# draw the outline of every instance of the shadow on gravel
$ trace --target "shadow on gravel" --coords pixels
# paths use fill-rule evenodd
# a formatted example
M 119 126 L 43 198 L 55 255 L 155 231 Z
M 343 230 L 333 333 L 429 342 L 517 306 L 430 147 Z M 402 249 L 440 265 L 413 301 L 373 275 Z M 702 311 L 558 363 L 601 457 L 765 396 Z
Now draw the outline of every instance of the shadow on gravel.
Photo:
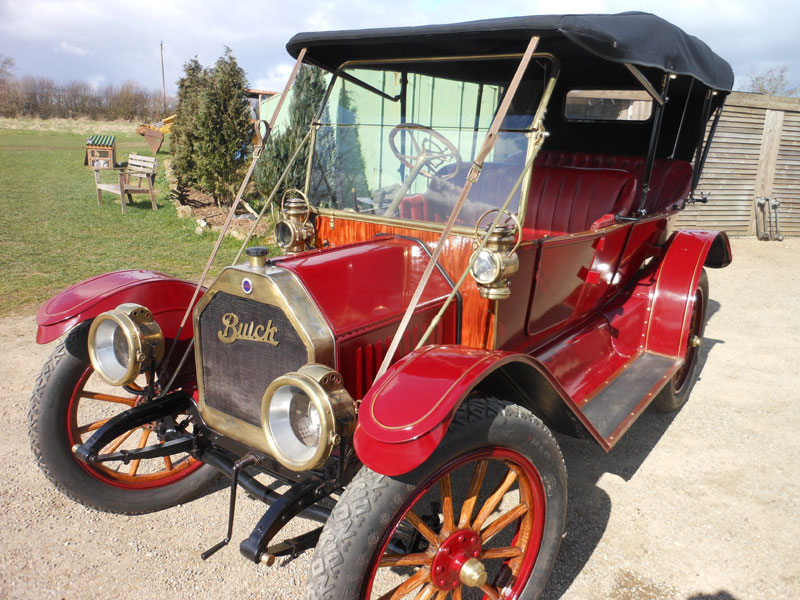
M 716 313 L 720 310 L 721 304 L 713 299 L 709 299 L 707 307 L 707 321 Z
M 230 493 L 231 481 L 228 477 L 220 475 L 217 479 L 197 496 L 198 499 L 211 495 L 224 490 Z M 241 493 L 245 493 L 242 489 Z
M 582 440 L 562 435 L 557 436 L 566 464 L 568 476 L 568 505 L 566 531 L 553 571 L 541 598 L 547 600 L 557 600 L 566 592 L 594 552 L 606 529 L 610 515 L 611 501 L 607 493 L 596 485 L 603 474 L 608 473 L 616 475 L 627 481 L 631 479 L 667 430 L 679 412 L 664 413 L 651 408 L 641 415 L 618 444 L 607 454 L 592 440 Z M 725 341 L 704 337 L 698 356 L 698 373 L 700 378 L 710 350 Z M 737 600 L 726 592 L 722 591 L 712 595 L 699 594 L 687 600 Z M 711 316 L 720 309 L 719 302 L 709 301 L 708 311 Z

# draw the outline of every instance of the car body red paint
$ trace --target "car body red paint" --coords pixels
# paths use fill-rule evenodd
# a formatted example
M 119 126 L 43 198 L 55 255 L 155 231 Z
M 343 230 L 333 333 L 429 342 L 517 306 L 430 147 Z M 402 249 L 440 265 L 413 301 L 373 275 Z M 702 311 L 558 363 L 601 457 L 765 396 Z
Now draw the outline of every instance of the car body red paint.
M 93 318 L 102 312 L 113 309 L 121 304 L 130 302 L 146 305 L 153 313 L 155 319 L 167 335 L 178 330 L 178 325 L 194 293 L 195 284 L 161 273 L 144 270 L 122 270 L 98 275 L 75 284 L 52 298 L 42 305 L 37 314 L 37 343 L 48 343 L 68 331 L 77 324 Z M 189 339 L 193 336 L 190 321 L 181 333 L 181 339 Z

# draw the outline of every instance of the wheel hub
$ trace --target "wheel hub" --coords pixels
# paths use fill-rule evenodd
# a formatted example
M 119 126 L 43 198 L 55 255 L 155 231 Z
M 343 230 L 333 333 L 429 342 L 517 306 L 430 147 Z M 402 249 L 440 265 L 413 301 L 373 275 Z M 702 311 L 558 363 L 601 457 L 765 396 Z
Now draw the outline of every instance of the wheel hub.
M 487 575 L 485 567 L 479 559 L 481 552 L 481 543 L 479 535 L 470 529 L 463 529 L 455 532 L 446 539 L 438 549 L 431 566 L 431 578 L 435 586 L 442 590 L 454 590 L 462 583 L 470 587 L 479 587 L 486 582 Z

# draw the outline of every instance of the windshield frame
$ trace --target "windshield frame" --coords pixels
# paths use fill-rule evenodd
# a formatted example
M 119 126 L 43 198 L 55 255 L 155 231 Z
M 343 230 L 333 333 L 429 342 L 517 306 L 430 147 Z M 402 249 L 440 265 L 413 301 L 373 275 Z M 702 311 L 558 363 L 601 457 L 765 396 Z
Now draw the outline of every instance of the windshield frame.
M 341 78 L 387 99 L 401 101 L 400 97 L 395 98 L 343 71 L 348 68 L 387 66 L 395 64 L 472 61 L 487 61 L 509 59 L 523 59 L 524 53 L 505 53 L 501 54 L 474 54 L 451 56 L 435 56 L 429 57 L 359 60 L 345 61 L 334 71 L 313 122 L 303 191 L 308 197 L 315 151 L 317 133 L 323 125 L 321 119 L 338 79 Z M 561 65 L 559 59 L 550 52 L 533 52 L 531 59 L 544 59 L 550 62 L 549 72 L 546 77 L 539 102 L 530 124 L 525 130 L 528 139 L 525 161 L 527 168 L 524 174 L 520 190 L 527 190 L 531 182 L 533 160 L 541 144 L 537 144 L 535 140 L 544 136 L 533 135 L 538 131 L 544 132 L 543 120 L 560 73 Z M 426 231 L 441 232 L 446 224 L 427 221 L 408 219 L 397 216 L 389 217 L 339 208 L 313 206 L 312 210 L 318 215 L 332 218 L 339 217 L 360 221 Z M 514 213 L 522 222 L 527 208 L 528 194 L 518 191 L 521 195 L 518 210 Z M 462 235 L 474 233 L 474 225 L 454 225 L 453 231 Z M 514 92 L 513 99 L 520 90 Z

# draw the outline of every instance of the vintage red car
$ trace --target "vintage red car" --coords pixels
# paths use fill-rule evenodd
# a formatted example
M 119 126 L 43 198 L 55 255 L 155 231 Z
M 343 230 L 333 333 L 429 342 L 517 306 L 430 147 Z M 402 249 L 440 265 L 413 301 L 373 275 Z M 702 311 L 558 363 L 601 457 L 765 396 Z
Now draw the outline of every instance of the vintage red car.
M 238 485 L 270 506 L 239 550 L 256 563 L 316 548 L 308 578 L 307 598 L 537 598 L 547 582 L 564 532 L 567 497 L 565 465 L 553 431 L 592 439 L 609 452 L 647 406 L 674 411 L 686 401 L 695 377 L 709 294 L 705 270 L 730 264 L 730 244 L 722 231 L 672 230 L 671 219 L 689 202 L 706 200 L 694 192 L 733 76 L 729 66 L 700 41 L 651 14 L 616 15 L 535 16 L 420 27 L 296 34 L 287 45 L 292 57 L 330 72 L 328 91 L 310 130 L 306 181 L 283 197 L 275 237 L 285 255 L 270 259 L 268 247 L 248 247 L 248 260 L 225 268 L 208 289 L 144 269 L 108 273 L 75 285 L 44 304 L 38 315 L 39 343 L 65 335 L 42 370 L 31 400 L 30 436 L 40 467 L 61 492 L 90 507 L 123 514 L 152 511 L 189 501 L 221 473 L 232 478 L 230 524 Z M 298 514 L 325 524 L 298 538 L 282 539 L 280 530 Z M 228 537 L 204 554 L 204 559 L 230 541 Z

